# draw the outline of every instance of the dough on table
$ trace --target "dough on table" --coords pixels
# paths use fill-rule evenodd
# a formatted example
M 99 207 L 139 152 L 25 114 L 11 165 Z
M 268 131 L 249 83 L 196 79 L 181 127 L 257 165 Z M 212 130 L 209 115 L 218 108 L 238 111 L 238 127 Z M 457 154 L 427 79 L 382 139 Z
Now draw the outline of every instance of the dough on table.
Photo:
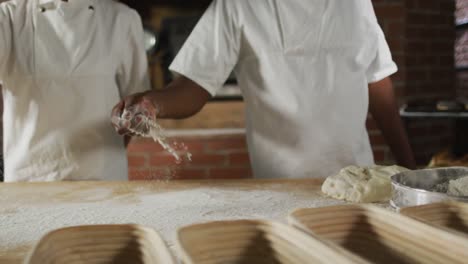
M 456 180 L 451 180 L 448 185 L 448 189 L 447 194 L 454 196 L 468 196 L 468 176 L 466 177 L 460 178 Z
M 350 166 L 343 169 L 336 175 L 331 176 L 326 179 L 322 186 L 322 192 L 331 197 L 352 202 L 366 203 L 377 202 L 383 202 L 388 201 L 391 197 L 392 193 L 391 176 L 401 172 L 408 171 L 408 169 L 398 166 L 378 166 L 366 167 Z

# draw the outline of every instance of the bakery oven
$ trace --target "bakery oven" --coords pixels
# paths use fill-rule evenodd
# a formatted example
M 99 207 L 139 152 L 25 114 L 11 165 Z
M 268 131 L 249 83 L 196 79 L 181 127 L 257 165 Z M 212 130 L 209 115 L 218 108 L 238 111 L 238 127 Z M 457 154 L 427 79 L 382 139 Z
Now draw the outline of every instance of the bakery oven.
M 452 121 L 454 128 L 452 144 L 446 147 L 433 155 L 429 163 L 429 167 L 468 166 L 468 100 L 456 99 L 446 100 L 448 99 L 439 100 L 433 99 L 435 100 L 417 100 L 408 102 L 408 104 L 404 105 L 401 110 L 401 115 L 407 123 L 414 122 L 420 120 L 425 120 L 428 122 L 432 122 L 435 120 L 441 120 Z M 437 133 L 442 131 L 432 131 L 432 133 Z

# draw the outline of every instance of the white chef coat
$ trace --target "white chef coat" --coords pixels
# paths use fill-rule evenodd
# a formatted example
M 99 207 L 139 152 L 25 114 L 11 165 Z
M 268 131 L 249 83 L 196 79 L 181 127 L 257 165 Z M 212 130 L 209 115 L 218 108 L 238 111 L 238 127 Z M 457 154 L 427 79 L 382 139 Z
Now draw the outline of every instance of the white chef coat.
M 169 69 L 191 79 L 214 95 L 234 69 L 246 103 L 247 138 L 254 174 L 258 178 L 273 177 L 326 177 L 349 165 L 372 165 L 374 161 L 365 124 L 368 108 L 368 83 L 376 82 L 396 72 L 397 68 L 393 61 L 383 33 L 379 26 L 370 0 L 237 0 L 215 0 L 203 16 Z
M 3 83 L 4 113 L 4 137 L 5 181 L 110 180 L 128 180 L 126 151 L 122 138 L 117 135 L 109 121 L 112 108 L 124 96 L 149 89 L 146 52 L 144 48 L 142 24 L 139 15 L 128 7 L 110 0 L 72 0 L 65 2 L 58 0 L 15 0 L 0 4 L 0 79 Z

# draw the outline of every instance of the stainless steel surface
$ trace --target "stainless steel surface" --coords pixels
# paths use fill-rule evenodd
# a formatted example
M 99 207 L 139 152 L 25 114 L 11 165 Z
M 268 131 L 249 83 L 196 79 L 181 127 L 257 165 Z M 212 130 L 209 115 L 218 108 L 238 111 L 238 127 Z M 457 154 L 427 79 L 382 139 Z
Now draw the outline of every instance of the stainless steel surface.
M 468 167 L 453 167 L 451 168 L 430 169 L 410 171 L 397 174 L 392 177 L 393 194 L 390 202 L 393 207 L 398 208 L 428 204 L 448 200 L 455 200 L 464 202 L 468 202 L 468 197 L 458 197 L 452 196 L 442 193 L 431 191 L 436 185 L 452 180 L 468 176 Z

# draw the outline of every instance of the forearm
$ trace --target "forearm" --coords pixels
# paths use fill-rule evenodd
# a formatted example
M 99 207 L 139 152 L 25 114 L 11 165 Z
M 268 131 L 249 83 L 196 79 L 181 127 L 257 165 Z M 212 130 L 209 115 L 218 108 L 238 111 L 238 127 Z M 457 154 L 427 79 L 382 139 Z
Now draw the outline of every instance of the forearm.
M 369 110 L 383 134 L 395 157 L 398 164 L 412 169 L 416 167 L 413 155 L 406 132 L 399 114 L 398 108 L 393 90 L 393 86 L 389 77 L 379 82 L 375 83 L 369 85 Z
M 112 124 L 116 130 L 120 135 L 132 134 L 128 127 L 132 125 L 128 121 L 135 117 L 135 115 L 141 112 L 135 113 L 135 110 L 129 110 L 136 107 L 145 115 L 151 119 L 158 118 L 167 118 L 178 119 L 190 117 L 200 111 L 210 98 L 211 96 L 207 91 L 197 84 L 189 79 L 184 77 L 180 77 L 173 81 L 166 89 L 159 91 L 154 90 L 146 92 L 131 95 L 126 97 L 113 108 L 111 115 Z M 130 111 L 125 114 L 125 110 Z M 124 120 L 121 118 L 125 115 Z M 128 144 L 126 140 L 125 144 Z
M 155 90 L 150 92 L 149 96 L 156 108 L 158 118 L 163 118 L 180 119 L 189 117 L 199 112 L 207 102 L 211 96 L 207 91 L 189 79 L 184 77 L 180 77 L 175 80 L 163 90 Z

